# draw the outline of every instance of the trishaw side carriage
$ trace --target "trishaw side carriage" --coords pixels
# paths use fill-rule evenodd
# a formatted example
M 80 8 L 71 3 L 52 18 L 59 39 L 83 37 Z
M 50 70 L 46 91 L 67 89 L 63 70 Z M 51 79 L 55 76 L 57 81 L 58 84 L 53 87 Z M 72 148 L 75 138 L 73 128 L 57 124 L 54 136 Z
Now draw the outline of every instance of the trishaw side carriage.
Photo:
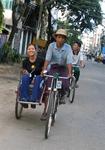
M 23 108 L 28 108 L 30 105 L 32 108 L 36 108 L 37 105 L 41 105 L 42 103 L 43 94 L 45 89 L 44 83 L 44 79 L 42 79 L 40 83 L 39 81 L 39 85 L 40 89 L 39 88 L 38 89 L 37 87 L 35 92 L 39 93 L 38 94 L 36 97 L 36 99 L 34 101 L 29 99 L 30 100 L 24 101 L 24 100 L 20 98 L 20 91 L 21 79 L 19 82 L 16 92 L 16 98 L 15 111 L 15 115 L 16 119 L 20 119 L 22 114 Z M 29 86 L 29 91 L 31 96 L 33 85 L 33 84 L 32 82 Z M 43 78 L 41 76 L 38 77 Z M 40 93 L 39 91 L 40 90 Z
M 15 115 L 16 119 L 20 119 L 21 117 L 24 106 L 24 104 L 26 104 L 31 105 L 36 107 L 37 105 L 41 105 L 42 103 L 43 94 L 44 94 L 46 86 L 45 81 L 48 78 L 52 78 L 51 85 L 52 86 L 48 88 L 49 92 L 48 101 L 47 112 L 47 116 L 45 126 L 45 138 L 46 140 L 49 136 L 50 130 L 52 125 L 54 125 L 56 117 L 57 110 L 59 105 L 60 99 L 61 98 L 60 91 L 62 87 L 62 82 L 60 82 L 60 79 L 68 79 L 68 77 L 60 77 L 58 73 L 56 73 L 56 74 L 52 76 L 53 75 L 45 75 L 41 83 L 39 83 L 42 91 L 41 92 L 40 99 L 36 99 L 34 102 L 30 101 L 30 100 L 26 102 L 27 101 L 21 101 L 20 96 L 20 92 L 19 87 L 20 89 L 21 80 L 19 83 L 16 93 L 16 98 L 15 111 Z M 73 102 L 74 98 L 74 94 L 76 93 L 72 92 L 71 94 L 72 89 L 75 89 L 74 82 L 75 82 L 75 78 L 73 77 L 71 77 L 69 81 L 70 81 L 70 84 L 69 89 L 67 94 L 67 98 L 68 97 L 71 104 L 71 99 Z M 33 86 L 31 83 L 29 87 L 30 93 L 31 95 L 31 91 Z

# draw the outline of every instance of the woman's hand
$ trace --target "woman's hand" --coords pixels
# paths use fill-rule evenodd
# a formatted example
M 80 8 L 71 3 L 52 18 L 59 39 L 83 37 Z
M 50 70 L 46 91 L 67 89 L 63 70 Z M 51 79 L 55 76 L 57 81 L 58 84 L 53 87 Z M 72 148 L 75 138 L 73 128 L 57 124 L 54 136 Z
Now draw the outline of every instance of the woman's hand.
M 69 73 L 68 76 L 68 78 L 72 77 L 72 73 Z
M 42 70 L 41 74 L 42 76 L 47 73 L 47 70 Z
M 85 67 L 85 62 L 84 61 L 80 61 L 80 67 L 83 68 Z
M 22 74 L 28 74 L 28 71 L 24 69 L 22 70 Z

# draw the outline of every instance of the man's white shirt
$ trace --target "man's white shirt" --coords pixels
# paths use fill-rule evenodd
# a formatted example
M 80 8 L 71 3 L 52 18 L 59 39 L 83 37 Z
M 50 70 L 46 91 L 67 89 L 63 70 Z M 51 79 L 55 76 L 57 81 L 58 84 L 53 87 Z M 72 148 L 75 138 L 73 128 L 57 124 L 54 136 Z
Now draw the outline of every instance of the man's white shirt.
M 80 65 L 80 61 L 83 61 L 83 55 L 81 51 L 76 55 L 73 54 L 73 63 L 71 64 L 78 66 Z

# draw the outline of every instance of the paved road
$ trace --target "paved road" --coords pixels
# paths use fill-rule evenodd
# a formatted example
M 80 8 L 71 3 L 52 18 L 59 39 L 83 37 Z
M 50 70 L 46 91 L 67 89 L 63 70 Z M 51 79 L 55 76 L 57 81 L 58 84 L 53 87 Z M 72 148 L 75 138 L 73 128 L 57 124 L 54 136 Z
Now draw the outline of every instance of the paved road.
M 42 109 L 42 105 L 35 110 L 29 109 L 24 111 L 23 116 L 20 120 L 16 120 L 14 115 L 15 101 L 15 94 L 14 92 L 16 88 L 18 81 L 7 79 L 3 80 L 1 77 L 0 82 L 0 150 L 56 150 L 60 149 L 61 150 L 105 150 L 105 65 L 92 62 L 88 62 L 85 69 L 81 71 L 81 75 L 79 84 L 80 86 L 76 91 L 75 103 L 71 104 L 67 104 L 59 107 L 59 110 L 56 122 L 52 129 L 51 134 L 48 140 L 44 140 L 44 131 L 45 123 L 40 121 L 40 116 Z

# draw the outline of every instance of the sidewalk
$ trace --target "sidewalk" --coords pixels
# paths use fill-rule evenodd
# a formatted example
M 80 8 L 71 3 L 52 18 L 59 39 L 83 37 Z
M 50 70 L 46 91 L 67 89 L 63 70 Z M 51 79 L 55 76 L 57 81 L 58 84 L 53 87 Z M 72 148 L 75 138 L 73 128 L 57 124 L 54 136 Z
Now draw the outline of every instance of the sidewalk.
M 18 80 L 19 79 L 20 69 L 20 67 L 21 69 L 20 64 L 9 65 L 7 64 L 0 64 L 0 78 L 5 79 Z

